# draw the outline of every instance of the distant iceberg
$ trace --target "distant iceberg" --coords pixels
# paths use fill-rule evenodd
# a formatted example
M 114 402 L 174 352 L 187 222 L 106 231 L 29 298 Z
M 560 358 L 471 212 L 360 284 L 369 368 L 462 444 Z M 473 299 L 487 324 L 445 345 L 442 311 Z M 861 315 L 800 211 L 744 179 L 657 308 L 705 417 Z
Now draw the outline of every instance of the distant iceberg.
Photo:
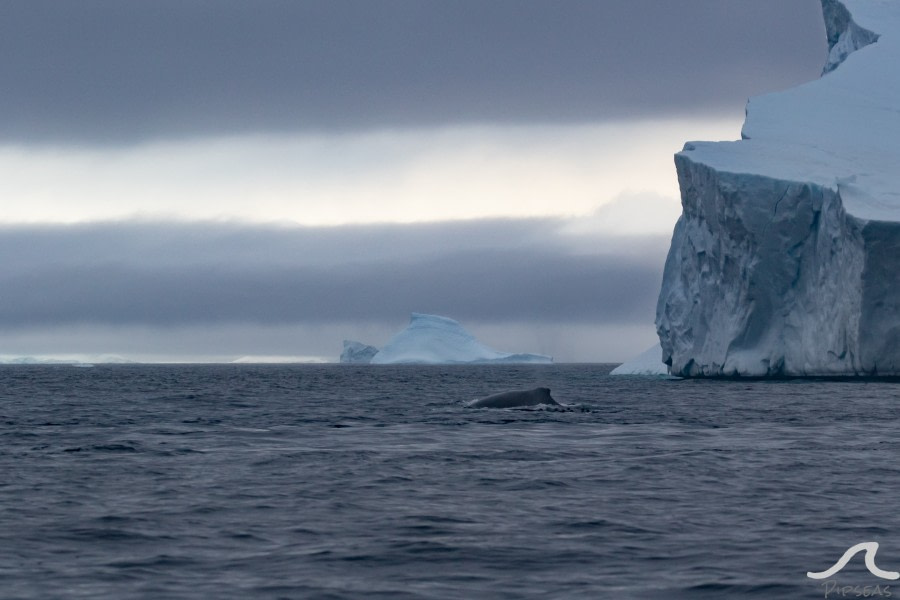
M 624 363 L 612 371 L 611 375 L 655 376 L 669 376 L 668 366 L 662 362 L 662 350 L 660 344 L 656 344 L 636 357 Z
M 364 344 L 360 342 L 351 340 L 344 340 L 343 345 L 343 350 L 340 357 L 340 363 L 349 364 L 366 364 L 370 363 L 372 359 L 378 352 L 378 348 L 373 346 Z
M 277 355 L 248 355 L 229 361 L 233 364 L 323 364 L 329 362 L 326 358 L 315 356 L 299 356 Z
M 499 363 L 514 364 L 519 363 L 548 364 L 552 363 L 552 358 L 544 355 L 500 352 L 480 343 L 455 320 L 441 316 L 412 313 L 409 326 L 394 336 L 371 360 L 371 364 L 472 364 Z
M 82 361 L 75 359 L 68 359 L 28 356 L 23 356 L 19 357 L 0 357 L 0 364 L 9 365 L 68 365 L 81 364 Z
M 135 364 L 134 361 L 115 355 L 103 354 L 105 355 L 82 355 L 66 357 L 67 356 L 28 356 L 0 355 L 0 365 L 59 365 L 92 366 L 95 364 Z

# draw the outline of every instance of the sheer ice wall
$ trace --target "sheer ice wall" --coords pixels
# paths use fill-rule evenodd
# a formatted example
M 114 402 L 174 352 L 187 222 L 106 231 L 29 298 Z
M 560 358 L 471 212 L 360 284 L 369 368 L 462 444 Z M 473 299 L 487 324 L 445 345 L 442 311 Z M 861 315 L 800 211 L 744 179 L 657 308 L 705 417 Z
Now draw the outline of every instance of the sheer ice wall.
M 658 305 L 656 322 L 664 359 L 673 374 L 685 376 L 874 375 L 900 375 L 900 47 L 900 3 L 895 0 L 822 0 L 829 50 L 822 78 L 787 91 L 750 100 L 741 141 L 720 143 L 691 142 L 675 157 L 684 211 L 675 228 Z

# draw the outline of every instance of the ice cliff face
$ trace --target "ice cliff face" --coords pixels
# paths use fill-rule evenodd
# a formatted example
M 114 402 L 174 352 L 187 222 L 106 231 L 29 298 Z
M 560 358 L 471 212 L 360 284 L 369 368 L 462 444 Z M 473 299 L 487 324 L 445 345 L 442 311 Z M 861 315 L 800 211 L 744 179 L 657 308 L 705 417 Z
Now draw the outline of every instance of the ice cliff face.
M 822 0 L 823 11 L 828 41 L 829 52 L 826 64 L 823 70 L 823 74 L 827 74 L 837 68 L 852 53 L 878 40 L 878 35 L 871 31 L 861 27 L 854 22 L 851 13 L 840 0 Z
M 900 193 L 900 15 L 900 2 L 889 0 L 822 0 L 830 53 L 821 79 L 790 90 L 750 100 L 741 142 L 690 143 L 675 157 L 684 211 L 675 228 L 655 319 L 664 358 L 674 376 L 900 375 Z
M 349 340 L 344 340 L 342 352 L 340 356 L 340 362 L 347 364 L 366 364 L 370 363 L 372 358 L 378 353 L 378 348 L 355 341 Z
M 371 364 L 444 364 L 467 363 L 549 363 L 553 360 L 547 356 L 531 354 L 515 354 L 499 352 L 481 344 L 455 320 L 439 316 L 413 313 L 408 327 L 393 337 L 371 360 Z

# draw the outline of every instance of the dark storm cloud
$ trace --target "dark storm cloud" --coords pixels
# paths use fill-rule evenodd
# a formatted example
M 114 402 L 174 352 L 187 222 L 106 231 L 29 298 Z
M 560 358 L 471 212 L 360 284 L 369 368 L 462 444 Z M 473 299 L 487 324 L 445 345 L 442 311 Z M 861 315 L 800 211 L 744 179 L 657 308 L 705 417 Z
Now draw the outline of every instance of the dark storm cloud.
M 466 122 L 568 122 L 733 111 L 749 96 L 816 77 L 824 60 L 824 35 L 818 0 L 680 0 L 674 3 L 657 0 L 325 0 L 288 2 L 281 0 L 80 0 L 6 0 L 0 7 L 0 141 L 131 142 L 149 138 L 258 131 L 339 130 L 384 126 L 438 125 Z
M 343 228 L 277 228 L 206 224 L 116 224 L 69 227 L 9 228 L 0 231 L 0 291 L 0 327 L 8 329 L 76 324 L 139 325 L 156 326 L 239 323 L 312 323 L 393 319 L 414 311 L 448 314 L 458 318 L 498 322 L 511 321 L 615 323 L 644 323 L 653 312 L 666 245 L 663 238 L 613 238 L 606 249 L 591 253 L 576 252 L 574 240 L 559 232 L 561 221 L 498 221 L 485 222 Z M 518 248 L 500 247 L 511 240 Z

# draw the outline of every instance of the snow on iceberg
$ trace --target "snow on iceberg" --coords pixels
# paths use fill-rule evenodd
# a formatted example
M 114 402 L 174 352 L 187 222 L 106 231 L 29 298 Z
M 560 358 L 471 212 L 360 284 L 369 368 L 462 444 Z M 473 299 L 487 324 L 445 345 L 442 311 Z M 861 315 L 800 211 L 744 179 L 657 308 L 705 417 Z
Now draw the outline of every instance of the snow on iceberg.
M 667 365 L 662 362 L 662 349 L 658 343 L 636 357 L 622 364 L 609 373 L 615 375 L 656 376 L 668 376 L 669 374 Z
M 829 50 L 822 78 L 786 91 L 749 100 L 741 142 L 690 143 L 675 157 L 684 211 L 675 228 L 655 318 L 664 358 L 675 376 L 717 376 L 900 375 L 900 153 L 900 2 L 889 0 L 822 0 Z
M 408 327 L 394 336 L 371 360 L 371 364 L 444 364 L 467 363 L 552 363 L 552 357 L 533 354 L 515 354 L 496 351 L 480 343 L 455 320 L 440 316 L 412 313 Z

